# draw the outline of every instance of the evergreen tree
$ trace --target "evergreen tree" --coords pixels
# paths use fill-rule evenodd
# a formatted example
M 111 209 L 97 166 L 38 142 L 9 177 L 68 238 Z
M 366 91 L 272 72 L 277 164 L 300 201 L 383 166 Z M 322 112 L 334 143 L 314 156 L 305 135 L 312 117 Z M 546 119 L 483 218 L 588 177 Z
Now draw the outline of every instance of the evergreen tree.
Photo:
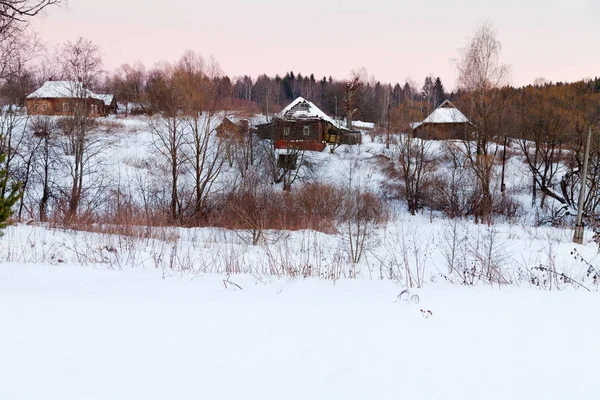
M 402 99 L 402 89 L 401 87 L 397 82 L 393 89 L 392 95 L 393 101 L 393 107 L 398 107 Z
M 434 83 L 433 89 L 434 101 L 434 105 L 433 103 L 434 108 L 436 108 L 443 102 L 445 98 L 445 94 L 444 87 L 441 81 L 440 77 L 437 77 Z
M 285 99 L 293 99 L 293 91 L 292 86 L 294 78 L 293 75 L 293 71 L 291 74 L 287 72 L 283 79 L 283 87 L 284 95 Z

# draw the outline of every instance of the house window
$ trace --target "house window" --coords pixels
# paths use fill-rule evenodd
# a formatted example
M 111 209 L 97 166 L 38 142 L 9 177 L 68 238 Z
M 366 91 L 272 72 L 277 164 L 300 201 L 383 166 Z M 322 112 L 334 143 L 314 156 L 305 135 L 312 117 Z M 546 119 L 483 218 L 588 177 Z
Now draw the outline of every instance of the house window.
M 48 110 L 48 106 L 47 104 L 43 104 L 42 107 L 42 111 L 45 112 Z
M 283 130 L 283 135 L 284 137 L 288 137 L 290 134 L 290 127 L 284 127 Z
M 69 112 L 69 104 L 65 102 L 62 107 L 63 108 L 63 112 Z
M 33 109 L 35 112 L 39 111 L 39 105 L 37 104 L 36 103 L 33 107 Z
M 310 134 L 310 127 L 309 125 L 305 125 L 303 128 L 303 135 L 305 136 L 309 136 Z

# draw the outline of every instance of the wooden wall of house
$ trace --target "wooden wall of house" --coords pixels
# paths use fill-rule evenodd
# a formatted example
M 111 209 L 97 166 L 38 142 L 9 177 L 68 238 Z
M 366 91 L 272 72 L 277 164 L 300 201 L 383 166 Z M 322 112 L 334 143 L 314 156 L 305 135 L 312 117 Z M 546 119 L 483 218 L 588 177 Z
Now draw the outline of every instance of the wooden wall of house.
M 90 111 L 89 115 L 93 117 L 103 116 L 107 114 L 104 102 L 98 99 L 63 99 L 59 98 L 49 99 L 34 98 L 30 99 L 26 99 L 25 104 L 28 114 L 35 115 L 73 116 L 75 108 L 79 105 L 82 106 L 85 100 Z M 92 112 L 93 108 L 94 105 L 97 112 Z
M 277 139 L 292 140 L 319 141 L 323 141 L 322 122 L 319 120 L 311 120 L 285 121 L 280 120 L 276 122 L 275 135 Z M 304 128 L 305 126 L 309 127 L 309 134 L 305 134 Z M 290 129 L 289 132 L 286 136 L 286 128 Z
M 117 101 L 113 98 L 112 103 L 111 101 L 110 105 L 104 105 L 104 112 L 106 115 L 111 114 L 117 114 L 118 112 Z
M 273 140 L 276 148 L 281 149 L 292 148 L 304 150 L 321 151 L 325 148 L 326 142 L 332 144 L 357 144 L 361 143 L 361 135 L 359 131 L 349 131 L 340 129 L 328 122 L 319 119 L 309 120 L 290 121 L 276 120 L 270 123 L 257 126 L 257 132 L 259 137 Z M 310 126 L 310 133 L 307 135 L 304 134 L 304 126 Z M 289 133 L 285 135 L 285 128 L 289 128 Z
M 431 140 L 460 140 L 469 139 L 472 127 L 470 124 L 462 123 L 449 123 L 447 124 L 425 124 L 418 127 L 414 130 L 414 136 L 419 138 Z

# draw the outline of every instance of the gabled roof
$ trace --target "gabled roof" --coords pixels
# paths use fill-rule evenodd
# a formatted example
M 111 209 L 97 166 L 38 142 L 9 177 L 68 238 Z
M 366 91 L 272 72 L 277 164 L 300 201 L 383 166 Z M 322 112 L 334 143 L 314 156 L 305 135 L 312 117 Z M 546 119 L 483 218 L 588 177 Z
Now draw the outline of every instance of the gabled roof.
M 114 95 L 110 94 L 93 94 L 92 98 L 93 97 L 97 99 L 102 100 L 106 106 L 110 106 L 114 98 Z
M 96 96 L 89 89 L 85 89 L 80 82 L 68 81 L 46 81 L 41 87 L 26 97 L 29 98 L 71 98 L 92 97 Z
M 91 90 L 84 88 L 80 82 L 72 81 L 46 81 L 42 86 L 26 97 L 29 98 L 94 98 L 103 101 L 105 105 L 109 106 L 112 102 L 115 96 L 111 94 L 94 94 Z
M 336 127 L 342 129 L 347 129 L 341 126 L 311 102 L 301 97 L 298 97 L 280 112 L 276 117 L 283 120 L 290 121 L 316 119 L 320 119 L 330 123 Z
M 444 124 L 455 123 L 459 124 L 470 123 L 467 117 L 452 104 L 449 100 L 446 100 L 437 108 L 426 118 L 421 122 L 413 123 L 412 125 L 413 129 L 425 124 Z

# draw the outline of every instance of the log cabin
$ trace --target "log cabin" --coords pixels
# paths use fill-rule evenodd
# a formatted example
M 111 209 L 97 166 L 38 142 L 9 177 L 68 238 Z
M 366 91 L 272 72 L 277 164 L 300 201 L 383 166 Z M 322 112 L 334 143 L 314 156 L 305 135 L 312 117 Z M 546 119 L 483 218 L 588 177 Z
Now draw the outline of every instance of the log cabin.
M 453 139 L 458 140 L 468 139 L 473 128 L 473 125 L 465 115 L 452 104 L 449 100 L 446 100 L 426 118 L 422 121 L 411 124 L 414 136 L 424 139 L 443 140 Z
M 85 88 L 80 82 L 70 81 L 56 81 L 48 80 L 41 87 L 26 97 L 25 104 L 28 114 L 33 115 L 66 116 L 72 116 L 80 110 L 84 110 L 88 116 L 95 117 L 105 116 L 111 112 L 111 110 L 116 110 L 116 102 L 113 95 L 103 94 L 95 94 L 90 90 Z
M 222 121 L 215 130 L 218 136 L 222 138 L 232 138 L 241 137 L 249 132 L 250 132 L 249 123 L 248 119 L 240 119 L 234 116 L 225 116 Z
M 273 118 L 271 122 L 256 126 L 260 137 L 272 140 L 276 149 L 293 149 L 298 150 L 321 151 L 329 144 L 335 145 L 344 144 L 358 144 L 361 140 L 360 132 L 349 130 L 328 116 L 315 105 L 302 97 L 298 97 Z

